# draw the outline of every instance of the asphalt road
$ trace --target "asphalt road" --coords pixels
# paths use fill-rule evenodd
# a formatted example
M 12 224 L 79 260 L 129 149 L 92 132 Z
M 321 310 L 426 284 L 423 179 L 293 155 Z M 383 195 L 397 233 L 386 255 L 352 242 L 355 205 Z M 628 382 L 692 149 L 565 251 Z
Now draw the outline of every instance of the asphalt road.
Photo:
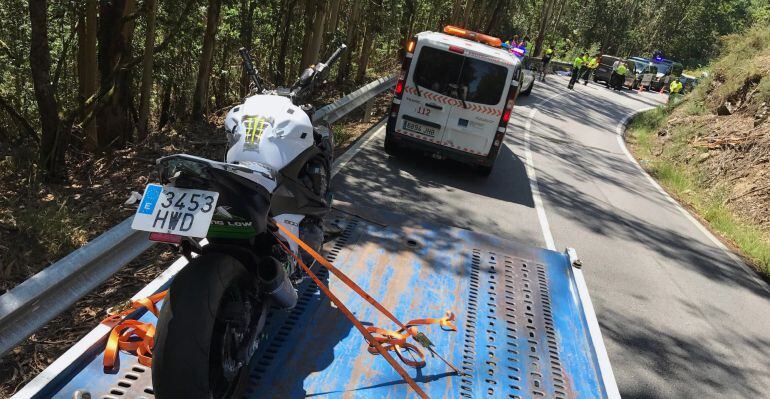
M 547 84 L 537 83 L 531 96 L 518 101 L 506 140 L 491 176 L 483 178 L 459 163 L 432 160 L 415 154 L 389 158 L 382 150 L 383 128 L 379 129 L 334 178 L 337 199 L 395 211 L 413 217 L 497 235 L 534 245 L 555 248 L 575 247 L 583 262 L 586 279 L 621 395 L 628 398 L 770 398 L 770 295 L 767 286 L 741 265 L 650 181 L 626 153 L 618 138 L 620 122 L 636 111 L 661 103 L 666 97 L 655 93 L 617 93 L 593 84 L 566 91 L 566 79 L 552 76 Z

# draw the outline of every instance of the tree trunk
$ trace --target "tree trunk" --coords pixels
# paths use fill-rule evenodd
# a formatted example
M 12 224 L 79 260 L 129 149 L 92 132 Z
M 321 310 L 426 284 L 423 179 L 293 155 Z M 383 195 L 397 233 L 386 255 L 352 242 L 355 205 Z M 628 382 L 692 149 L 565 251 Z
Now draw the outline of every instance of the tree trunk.
M 228 43 L 224 40 L 222 44 L 221 61 L 221 65 L 214 77 L 216 80 L 214 96 L 215 99 L 216 109 L 220 109 L 227 103 L 227 93 L 229 78 L 228 80 L 229 71 L 227 71 L 227 64 L 229 52 Z
M 155 43 L 155 24 L 157 4 L 156 0 L 146 0 L 147 24 L 145 45 L 143 59 L 142 81 L 139 114 L 139 124 L 138 139 L 142 140 L 146 138 L 148 130 L 148 123 L 150 108 L 150 97 L 152 92 L 153 82 L 152 76 L 153 74 L 153 50 Z
M 193 99 L 192 118 L 195 120 L 202 120 L 208 109 L 208 93 L 212 61 L 214 52 L 215 38 L 218 29 L 221 0 L 209 0 L 208 5 L 206 29 L 203 40 L 203 47 L 200 59 L 195 91 Z
M 97 147 L 101 149 L 109 147 L 119 147 L 125 144 L 126 140 L 132 136 L 131 106 L 130 73 L 122 64 L 131 58 L 130 44 L 133 29 L 128 23 L 124 23 L 124 18 L 132 8 L 133 0 L 113 0 L 100 2 L 100 17 L 98 35 L 99 50 L 98 55 L 98 64 L 102 90 L 109 88 L 104 104 L 96 115 L 97 133 Z
M 450 23 L 454 25 L 460 25 L 462 24 L 461 15 L 462 17 L 462 12 L 463 0 L 454 0 L 453 5 L 452 12 L 450 20 Z
M 172 88 L 171 79 L 169 78 L 163 86 L 162 98 L 160 108 L 158 127 L 159 131 L 168 123 L 170 119 L 171 107 L 171 98 Z
M 544 42 L 551 17 L 552 17 L 555 0 L 544 0 L 541 8 L 540 15 L 540 19 L 538 25 L 538 34 L 535 43 L 532 56 L 538 56 L 540 53 Z
M 329 7 L 329 14 L 326 26 L 327 35 L 326 36 L 326 42 L 331 42 L 336 35 L 336 31 L 338 26 L 339 20 L 339 12 L 342 0 L 331 0 Z
M 346 43 L 350 48 L 343 54 L 341 62 L 339 64 L 337 79 L 338 84 L 341 84 L 347 77 L 350 73 L 353 54 L 357 48 L 358 24 L 360 18 L 361 5 L 360 0 L 351 0 L 353 4 L 353 7 L 348 19 L 346 28 L 347 30 L 346 39 Z
M 282 85 L 286 83 L 286 70 L 288 54 L 287 55 L 288 46 L 290 41 L 291 35 L 290 27 L 292 22 L 291 17 L 294 13 L 294 10 L 296 6 L 297 0 L 289 0 L 283 16 L 283 21 L 281 29 L 282 31 L 279 49 L 279 54 L 277 62 L 276 78 L 277 84 Z
M 324 30 L 325 24 L 328 2 L 324 0 L 318 0 L 316 4 L 316 10 L 313 25 L 313 36 L 310 45 L 307 64 L 316 64 L 319 60 L 325 29 Z
M 311 62 L 311 44 L 313 37 L 313 23 L 317 9 L 314 0 L 305 0 L 304 5 L 304 20 L 305 22 L 303 39 L 302 40 L 302 54 L 298 68 L 300 72 L 305 68 L 309 66 Z
M 400 26 L 400 40 L 399 42 L 402 49 L 405 48 L 406 43 L 411 36 L 412 30 L 412 26 L 414 19 L 414 15 L 416 7 L 416 0 L 405 0 L 404 3 L 404 11 L 401 17 Z
M 98 81 L 97 58 L 97 12 L 98 0 L 86 0 L 84 14 L 81 18 L 78 31 L 78 57 L 77 55 L 78 67 L 79 101 L 81 105 L 90 97 L 96 93 Z M 91 122 L 83 127 L 84 136 L 86 148 L 95 149 L 98 143 L 96 123 Z M 82 120 L 86 115 L 78 115 Z
M 256 0 L 241 0 L 241 22 L 239 38 L 241 47 L 251 50 L 251 47 L 253 39 L 253 20 L 256 3 Z M 245 68 L 241 68 L 240 82 L 239 87 L 239 95 L 242 99 L 247 94 L 250 80 L 246 72 Z
M 47 175 L 52 177 L 61 174 L 64 158 L 64 138 L 60 129 L 61 122 L 59 116 L 59 109 L 51 86 L 50 71 L 51 66 L 50 49 L 48 43 L 47 0 L 29 0 L 30 28 L 30 64 L 35 96 L 38 106 L 42 135 L 40 146 L 40 165 Z
M 367 25 L 362 46 L 358 65 L 358 69 L 356 75 L 356 82 L 361 83 L 364 81 L 369 60 L 373 47 L 373 45 L 376 34 L 374 27 L 371 25 Z
M 488 33 L 492 32 L 492 29 L 499 26 L 501 17 L 503 13 L 503 9 L 507 1 L 498 0 L 496 2 L 489 21 L 483 33 Z
M 461 27 L 468 28 L 470 24 L 470 13 L 472 8 L 474 8 L 474 0 L 466 0 L 464 10 Z

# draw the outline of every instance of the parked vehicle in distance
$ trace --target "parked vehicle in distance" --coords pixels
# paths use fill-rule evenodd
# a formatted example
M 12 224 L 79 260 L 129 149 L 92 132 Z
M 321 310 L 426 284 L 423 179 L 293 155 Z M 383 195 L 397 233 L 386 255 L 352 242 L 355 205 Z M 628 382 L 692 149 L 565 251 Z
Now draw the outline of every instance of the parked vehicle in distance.
M 626 85 L 633 89 L 638 89 L 643 79 L 644 75 L 648 74 L 652 74 L 654 80 L 654 77 L 657 73 L 657 66 L 654 65 L 650 59 L 634 56 L 627 59 L 633 63 L 634 67 L 632 70 L 634 72 L 627 75 Z M 629 80 L 631 76 L 634 80 Z
M 522 61 L 500 48 L 501 39 L 451 26 L 446 26 L 443 33 L 426 31 L 418 34 L 407 43 L 406 54 L 395 89 L 386 129 L 385 151 L 393 156 L 402 148 L 409 147 L 428 153 L 439 159 L 448 158 L 475 165 L 484 176 L 490 173 L 504 138 L 515 100 L 521 89 L 524 76 Z
M 620 61 L 626 64 L 629 72 L 626 75 L 626 82 L 633 82 L 633 73 L 635 66 L 634 62 L 626 60 L 620 57 L 608 55 L 602 55 L 599 65 L 593 75 L 594 82 L 604 82 L 608 88 L 610 85 L 610 80 L 613 70 L 613 66 L 616 61 Z
M 534 84 L 536 72 L 529 68 L 522 68 L 521 91 L 520 89 L 519 95 L 523 96 L 527 96 L 531 94 Z
M 511 53 L 512 57 L 521 62 L 522 66 L 522 73 L 523 73 L 519 95 L 523 96 L 527 96 L 531 94 L 534 85 L 534 81 L 536 80 L 537 69 L 536 64 L 534 59 L 528 55 L 521 57 L 514 54 L 516 53 Z
M 667 91 L 669 83 L 671 82 L 671 77 L 678 77 L 682 75 L 684 68 L 682 64 L 673 60 L 661 59 L 661 60 L 652 60 L 653 65 L 658 69 L 655 77 L 654 77 L 650 86 L 650 90 L 658 91 L 662 88 Z
M 689 92 L 695 88 L 697 86 L 698 82 L 698 78 L 696 78 L 692 76 L 684 74 L 682 74 L 678 79 L 682 82 L 683 86 L 681 93 L 684 94 Z

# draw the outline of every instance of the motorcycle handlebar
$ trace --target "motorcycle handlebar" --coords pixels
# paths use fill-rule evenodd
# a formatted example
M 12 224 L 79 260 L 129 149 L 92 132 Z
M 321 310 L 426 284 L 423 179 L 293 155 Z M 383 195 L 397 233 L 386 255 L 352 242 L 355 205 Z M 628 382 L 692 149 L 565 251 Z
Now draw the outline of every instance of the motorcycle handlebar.
M 342 54 L 347 48 L 346 44 L 342 43 L 340 46 L 329 58 L 325 63 L 325 65 L 330 66 L 339 59 L 339 58 Z
M 240 55 L 243 60 L 245 68 L 247 73 L 251 78 L 255 86 L 259 89 L 260 87 L 259 79 L 253 65 L 253 61 L 249 52 L 246 48 L 242 47 L 238 50 Z

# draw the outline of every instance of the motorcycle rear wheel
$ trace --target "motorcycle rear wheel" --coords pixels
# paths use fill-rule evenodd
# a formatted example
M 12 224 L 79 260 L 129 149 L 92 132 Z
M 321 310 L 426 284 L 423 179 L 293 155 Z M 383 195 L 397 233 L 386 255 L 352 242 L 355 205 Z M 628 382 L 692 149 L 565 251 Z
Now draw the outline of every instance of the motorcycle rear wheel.
M 159 316 L 153 354 L 152 379 L 155 397 L 159 399 L 174 398 L 215 398 L 236 398 L 241 396 L 246 386 L 248 374 L 248 364 L 236 365 L 231 357 L 237 351 L 229 338 L 242 333 L 233 328 L 232 315 L 238 313 L 237 301 L 244 303 L 248 292 L 253 288 L 252 277 L 240 262 L 229 255 L 218 253 L 209 253 L 196 258 L 174 278 Z M 244 315 L 246 321 L 250 315 Z

